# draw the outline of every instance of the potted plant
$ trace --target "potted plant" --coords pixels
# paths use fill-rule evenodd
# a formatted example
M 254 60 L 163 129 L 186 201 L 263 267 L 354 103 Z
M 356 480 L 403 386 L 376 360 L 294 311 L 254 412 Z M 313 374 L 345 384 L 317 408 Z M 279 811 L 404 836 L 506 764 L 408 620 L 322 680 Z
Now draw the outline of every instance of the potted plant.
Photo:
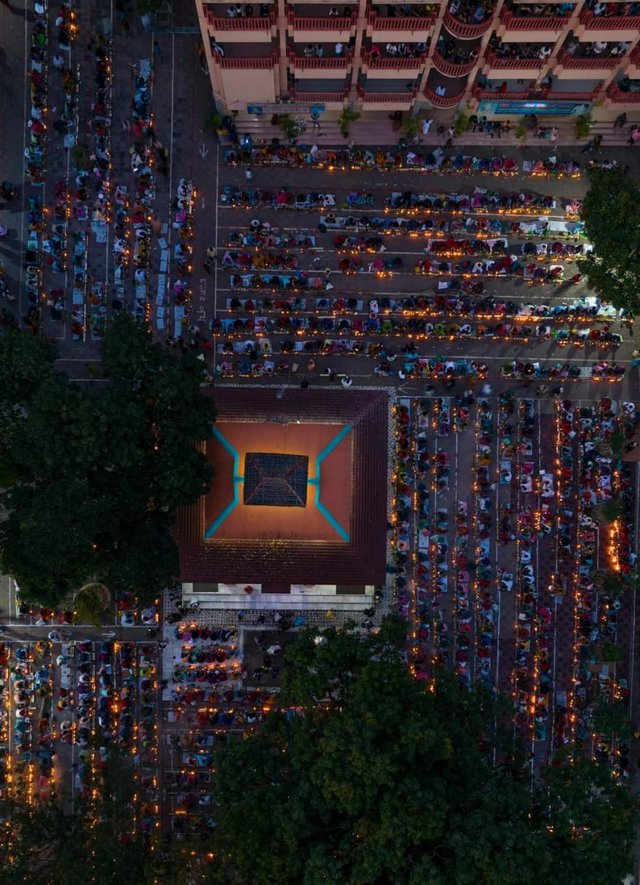
M 575 128 L 575 135 L 578 140 L 582 140 L 588 138 L 590 134 L 592 122 L 590 114 L 582 114 L 576 119 Z
M 289 114 L 279 115 L 278 123 L 285 137 L 292 140 L 296 138 L 300 133 L 300 127 L 297 121 Z
M 514 134 L 517 140 L 522 140 L 526 139 L 528 132 L 528 128 L 526 122 L 525 123 L 526 118 L 524 118 L 518 122 L 514 129 Z
M 204 126 L 205 130 L 213 131 L 215 134 L 219 134 L 223 120 L 222 116 L 219 112 L 214 110 L 213 112 L 209 114 L 205 120 Z
M 349 134 L 351 124 L 360 118 L 361 114 L 353 109 L 345 106 L 338 117 L 338 123 L 340 131 L 343 137 L 347 138 Z
M 459 112 L 454 119 L 454 136 L 458 137 L 469 130 L 470 126 L 470 119 L 468 115 L 463 112 Z
M 420 134 L 421 130 L 421 122 L 415 117 L 411 116 L 402 121 L 401 126 L 401 130 L 404 136 L 408 138 L 414 138 Z

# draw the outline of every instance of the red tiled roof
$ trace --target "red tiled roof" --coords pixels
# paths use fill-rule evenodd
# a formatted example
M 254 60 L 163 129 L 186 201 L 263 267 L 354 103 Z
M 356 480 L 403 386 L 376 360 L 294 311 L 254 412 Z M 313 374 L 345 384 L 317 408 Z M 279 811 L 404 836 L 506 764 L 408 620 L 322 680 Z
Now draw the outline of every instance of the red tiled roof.
M 319 583 L 355 585 L 384 583 L 385 577 L 387 505 L 387 470 L 389 399 L 385 391 L 346 391 L 340 388 L 317 389 L 286 388 L 284 395 L 277 398 L 282 388 L 245 386 L 216 388 L 206 392 L 215 399 L 219 420 L 259 424 L 264 421 L 295 420 L 304 422 L 352 424 L 353 430 L 353 500 L 350 538 L 348 542 L 233 540 L 203 541 L 199 503 L 182 510 L 178 517 L 176 533 L 180 554 L 182 580 L 186 582 L 309 584 Z

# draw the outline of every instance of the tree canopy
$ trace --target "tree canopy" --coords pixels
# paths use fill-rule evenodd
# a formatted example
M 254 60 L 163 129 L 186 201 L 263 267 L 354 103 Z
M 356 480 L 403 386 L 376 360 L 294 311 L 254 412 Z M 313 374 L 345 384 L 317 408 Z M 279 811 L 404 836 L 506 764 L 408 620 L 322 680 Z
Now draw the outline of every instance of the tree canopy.
M 179 571 L 178 554 L 171 532 L 177 508 L 195 502 L 207 488 L 212 474 L 200 445 L 208 438 L 215 413 L 212 401 L 201 394 L 202 364 L 192 353 L 179 356 L 153 342 L 148 330 L 124 312 L 114 320 L 103 342 L 103 383 L 96 389 L 85 389 L 54 370 L 55 349 L 26 332 L 10 331 L 0 336 L 0 378 L 8 380 L 0 393 L 0 473 L 5 482 L 0 501 L 9 516 L 0 524 L 0 558 L 3 569 L 16 579 L 24 597 L 52 605 L 89 580 L 100 581 L 113 591 L 130 590 L 149 600 Z
M 273 713 L 247 740 L 221 749 L 214 788 L 218 806 L 215 840 L 217 855 L 212 882 L 341 883 L 407 883 L 411 885 L 511 885 L 515 882 L 561 881 L 567 885 L 616 885 L 630 869 L 636 804 L 627 791 L 614 784 L 607 770 L 587 761 L 551 769 L 532 791 L 526 757 L 513 758 L 511 734 L 502 728 L 502 712 L 485 689 L 461 690 L 449 674 L 441 673 L 430 686 L 411 677 L 394 633 L 385 627 L 380 637 L 363 638 L 330 629 L 319 646 L 310 631 L 289 649 L 282 696 L 290 710 Z M 497 766 L 493 759 L 494 740 L 498 748 Z
M 81 801 L 74 815 L 66 814 L 57 798 L 45 803 L 29 805 L 6 801 L 0 804 L 2 815 L 0 850 L 0 862 L 2 866 L 2 882 L 7 884 L 40 882 L 44 885 L 104 885 L 134 882 L 138 885 L 152 885 L 157 881 L 155 860 L 139 832 L 134 830 L 132 819 L 134 811 L 141 814 L 141 804 L 137 795 L 134 765 L 126 755 L 113 749 L 107 758 L 102 774 L 102 782 L 89 802 Z
M 585 224 L 586 235 L 593 247 L 593 252 L 578 262 L 579 268 L 602 299 L 635 315 L 640 311 L 640 185 L 620 167 L 607 170 L 597 169 L 590 172 L 590 186 L 582 204 L 581 217 Z

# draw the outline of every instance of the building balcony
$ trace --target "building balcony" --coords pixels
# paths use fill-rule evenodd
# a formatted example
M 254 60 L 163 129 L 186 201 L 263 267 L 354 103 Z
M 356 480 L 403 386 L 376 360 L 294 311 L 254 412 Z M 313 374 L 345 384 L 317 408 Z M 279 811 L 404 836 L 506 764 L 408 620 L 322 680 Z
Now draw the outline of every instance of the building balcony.
M 502 71 L 509 70 L 507 71 L 524 70 L 540 70 L 546 65 L 547 61 L 537 58 L 503 58 L 499 57 L 492 52 L 486 58 L 486 63 L 489 68 Z
M 374 10 L 369 10 L 367 14 L 367 30 L 370 37 L 374 40 L 405 40 L 413 34 L 418 34 L 422 37 L 433 28 L 437 15 L 421 16 L 382 16 Z
M 607 97 L 615 104 L 631 104 L 636 105 L 640 104 L 640 91 L 636 92 L 626 91 L 621 90 L 617 82 L 612 82 L 606 90 Z
M 406 71 L 418 71 L 424 66 L 427 55 L 423 53 L 412 57 L 393 56 L 385 57 L 373 55 L 368 51 L 364 51 L 362 57 L 363 64 L 373 71 L 381 70 L 386 72 L 393 71 L 405 72 Z
M 581 57 L 575 56 L 563 51 L 558 55 L 558 62 L 564 69 L 578 70 L 601 71 L 605 72 L 616 69 L 620 64 L 621 56 L 609 57 L 604 57 L 600 56 L 592 57 Z
M 434 67 L 442 74 L 449 77 L 459 77 L 467 75 L 477 64 L 477 58 L 460 64 L 448 61 L 444 58 L 436 48 L 432 59 Z
M 279 59 L 278 53 L 273 52 L 266 56 L 257 56 L 253 57 L 243 56 L 237 57 L 223 56 L 219 53 L 214 51 L 212 54 L 214 61 L 223 69 L 249 69 L 258 70 L 273 69 Z
M 268 16 L 257 16 L 248 18 L 242 17 L 237 17 L 233 18 L 217 15 L 215 11 L 208 7 L 205 11 L 207 23 L 212 34 L 232 32 L 263 31 L 270 32 L 275 25 L 276 19 L 274 12 L 270 12 Z
M 295 88 L 290 90 L 291 97 L 294 101 L 314 103 L 316 102 L 333 103 L 338 103 L 342 104 L 347 96 L 348 90 L 344 89 L 336 91 L 316 91 L 312 90 L 306 91 Z
M 492 14 L 488 14 L 487 19 L 479 24 L 473 23 L 463 23 L 459 21 L 448 11 L 446 10 L 443 21 L 445 27 L 450 34 L 464 40 L 476 39 L 484 34 L 491 26 L 493 18 Z
M 390 91 L 377 91 L 366 86 L 359 86 L 357 90 L 358 97 L 363 104 L 373 110 L 407 110 L 411 108 L 416 96 L 416 89 L 402 92 Z
M 342 56 L 332 57 L 306 57 L 297 55 L 294 51 L 289 51 L 288 58 L 290 66 L 302 71 L 315 70 L 344 70 L 350 66 L 352 62 L 353 56 L 351 52 Z
M 461 102 L 466 91 L 463 89 L 456 94 L 451 96 L 440 96 L 426 84 L 424 91 L 424 97 L 435 107 L 441 109 L 445 109 L 453 107 Z
M 595 16 L 590 10 L 582 10 L 579 15 L 579 21 L 592 38 L 592 32 L 608 32 L 612 31 L 629 32 L 634 32 L 637 37 L 637 32 L 640 28 L 640 16 Z M 609 39 L 613 39 L 610 35 Z
M 317 16 L 301 14 L 289 8 L 287 14 L 288 25 L 298 40 L 307 41 L 318 41 L 318 31 L 322 32 L 322 40 L 348 41 L 355 26 L 355 18 L 351 17 Z
M 499 15 L 500 22 L 504 25 L 505 31 L 518 31 L 518 39 L 524 39 L 523 32 L 530 32 L 534 33 L 538 36 L 542 33 L 547 32 L 560 33 L 567 25 L 569 18 L 565 16 L 543 16 L 539 17 L 523 16 L 517 16 L 503 7 Z
M 600 87 L 587 91 L 565 92 L 557 90 L 551 91 L 530 89 L 522 91 L 509 91 L 489 90 L 475 84 L 472 88 L 472 97 L 478 100 L 507 101 L 521 100 L 530 102 L 541 101 L 593 101 L 600 93 Z

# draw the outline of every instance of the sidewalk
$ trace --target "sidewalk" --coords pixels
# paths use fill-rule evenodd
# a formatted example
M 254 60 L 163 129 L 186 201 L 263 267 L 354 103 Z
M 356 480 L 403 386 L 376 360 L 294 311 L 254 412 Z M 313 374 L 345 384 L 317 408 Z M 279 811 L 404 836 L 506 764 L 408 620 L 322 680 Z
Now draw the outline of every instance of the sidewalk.
M 498 152 L 508 147 L 531 148 L 547 148 L 573 146 L 582 146 L 596 135 L 601 135 L 605 147 L 619 147 L 628 145 L 629 130 L 634 121 L 629 120 L 624 128 L 614 129 L 611 122 L 593 123 L 589 138 L 578 140 L 575 135 L 575 117 L 563 119 L 541 117 L 539 121 L 540 127 L 549 128 L 555 126 L 558 130 L 558 139 L 553 145 L 548 139 L 536 138 L 533 133 L 523 140 L 516 139 L 513 131 L 516 120 L 511 121 L 513 127 L 510 133 L 492 137 L 488 133 L 469 131 L 454 139 L 454 146 L 491 146 Z M 336 120 L 321 121 L 321 129 L 313 129 L 310 124 L 297 141 L 307 143 L 312 142 L 321 145 L 345 145 L 352 141 L 360 145 L 395 145 L 402 136 L 402 132 L 393 130 L 389 119 L 370 120 L 358 120 L 351 125 L 348 138 L 344 138 L 341 134 Z M 238 134 L 250 134 L 255 141 L 270 141 L 274 138 L 285 140 L 279 127 L 272 124 L 270 114 L 256 120 L 237 120 Z M 453 115 L 434 116 L 429 134 L 420 137 L 420 146 L 442 147 L 447 139 L 446 130 L 452 125 Z M 445 126 L 445 137 L 437 134 L 438 126 Z

